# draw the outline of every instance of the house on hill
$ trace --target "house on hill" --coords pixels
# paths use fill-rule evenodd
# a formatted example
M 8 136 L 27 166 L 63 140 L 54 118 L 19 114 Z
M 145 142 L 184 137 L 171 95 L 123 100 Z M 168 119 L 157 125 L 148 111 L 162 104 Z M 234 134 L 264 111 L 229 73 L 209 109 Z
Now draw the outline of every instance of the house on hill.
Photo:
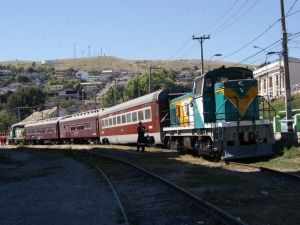
M 83 70 L 76 72 L 75 77 L 77 79 L 82 79 L 87 80 L 87 79 L 89 75 L 89 73 L 85 71 L 81 71 Z
M 53 118 L 57 117 L 66 116 L 67 114 L 67 112 L 63 109 L 59 107 L 59 110 L 57 110 L 57 107 L 53 107 L 53 108 L 40 111 L 37 111 L 33 113 L 22 121 L 23 122 L 35 121 L 45 119 Z

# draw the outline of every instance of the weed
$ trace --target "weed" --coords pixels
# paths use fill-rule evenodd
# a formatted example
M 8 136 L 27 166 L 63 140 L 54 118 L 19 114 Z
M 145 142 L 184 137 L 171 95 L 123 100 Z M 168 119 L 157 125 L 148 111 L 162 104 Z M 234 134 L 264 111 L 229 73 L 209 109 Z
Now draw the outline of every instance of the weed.
M 295 146 L 291 146 L 290 148 L 284 147 L 283 152 L 283 157 L 289 159 L 300 157 L 300 151 L 299 147 Z

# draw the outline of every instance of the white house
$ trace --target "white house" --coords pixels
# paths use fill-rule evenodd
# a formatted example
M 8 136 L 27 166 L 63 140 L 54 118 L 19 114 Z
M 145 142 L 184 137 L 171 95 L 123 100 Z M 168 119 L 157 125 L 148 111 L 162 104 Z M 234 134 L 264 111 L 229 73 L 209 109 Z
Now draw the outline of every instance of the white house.
M 85 71 L 78 71 L 75 75 L 76 79 L 82 79 L 87 80 L 87 79 L 89 75 L 89 73 Z
M 52 60 L 43 60 L 42 63 L 44 65 L 49 65 L 54 64 L 54 61 Z
M 87 82 L 102 82 L 107 80 L 107 79 L 101 76 L 88 76 L 87 78 Z
M 253 71 L 254 78 L 258 80 L 259 90 L 259 95 L 266 96 L 272 98 L 284 95 L 285 91 L 285 87 L 284 66 L 283 59 L 280 59 L 272 63 L 266 65 Z M 289 58 L 289 75 L 290 79 L 291 91 L 293 91 L 293 86 L 299 86 L 300 82 L 300 60 L 296 58 Z
M 64 85 L 48 85 L 50 86 L 46 86 L 45 89 L 45 90 L 54 91 L 62 90 Z

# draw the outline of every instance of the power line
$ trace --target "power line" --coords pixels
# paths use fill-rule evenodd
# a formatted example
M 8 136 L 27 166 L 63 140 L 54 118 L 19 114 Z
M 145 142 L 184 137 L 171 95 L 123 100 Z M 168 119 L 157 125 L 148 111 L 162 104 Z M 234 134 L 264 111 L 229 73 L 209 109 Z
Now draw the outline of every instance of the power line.
M 269 26 L 269 28 L 262 33 L 257 37 L 250 42 L 239 49 L 230 54 L 223 57 L 218 60 L 219 61 L 228 57 L 238 52 L 246 47 L 252 43 L 268 31 L 280 21 L 280 19 L 278 19 L 273 25 Z
M 237 4 L 238 0 L 236 0 L 236 1 L 223 15 L 212 24 L 203 30 L 195 34 L 196 35 L 202 33 L 206 30 L 213 26 L 215 24 L 225 16 L 234 6 L 235 5 Z M 179 53 L 191 40 L 190 38 L 184 45 L 184 46 L 179 49 L 173 56 L 169 58 L 169 60 Z M 195 45 L 185 53 L 184 52 L 183 56 L 179 57 L 181 58 L 186 55 L 188 55 L 191 51 L 193 47 L 194 50 Z
M 211 27 L 224 17 L 234 6 L 235 5 L 237 4 L 238 0 L 223 14 L 223 15 L 212 24 L 203 30 L 195 34 L 196 35 L 203 33 L 205 31 Z
M 214 32 L 210 34 L 217 33 L 224 30 L 225 29 L 229 27 L 235 23 L 248 13 L 260 0 L 259 0 L 255 3 L 253 3 L 255 4 L 251 6 L 253 7 L 250 7 L 247 11 L 234 21 L 230 24 L 224 28 L 220 30 L 217 30 Z
M 214 33 L 216 33 L 214 32 L 221 28 L 235 16 L 246 4 L 248 1 L 248 0 L 238 9 L 240 10 L 238 10 L 224 23 L 219 27 L 213 31 L 208 33 L 212 34 Z

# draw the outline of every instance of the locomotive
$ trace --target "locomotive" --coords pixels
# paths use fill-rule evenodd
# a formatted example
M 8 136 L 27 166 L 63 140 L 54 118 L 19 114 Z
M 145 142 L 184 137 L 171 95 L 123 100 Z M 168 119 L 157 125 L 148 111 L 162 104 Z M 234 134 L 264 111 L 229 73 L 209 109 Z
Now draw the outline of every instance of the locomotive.
M 237 67 L 227 68 L 222 68 L 211 71 L 198 77 L 193 81 L 193 89 L 181 86 L 169 87 L 117 105 L 109 108 L 93 110 L 74 114 L 63 117 L 47 119 L 25 123 L 19 123 L 12 126 L 12 142 L 17 143 L 21 138 L 26 145 L 34 143 L 33 137 L 40 143 L 55 143 L 59 144 L 68 143 L 85 143 L 136 144 L 138 122 L 140 121 L 148 128 L 147 137 L 147 145 L 162 146 L 166 148 L 174 149 L 183 154 L 188 150 L 194 151 L 200 155 L 206 155 L 223 159 L 230 159 L 273 155 L 272 146 L 274 139 L 274 133 L 270 118 L 271 107 L 269 103 L 269 118 L 262 118 L 262 111 L 259 105 L 267 101 L 262 97 L 258 95 L 258 85 L 257 80 L 253 78 L 253 72 L 249 69 Z
M 273 109 L 264 97 L 258 95 L 258 84 L 257 80 L 253 78 L 253 74 L 251 70 L 244 68 L 237 67 L 227 68 L 222 68 L 211 71 L 195 79 L 192 92 L 174 99 L 170 102 L 170 126 L 163 129 L 165 134 L 165 141 L 169 147 L 183 153 L 188 149 L 196 151 L 200 155 L 207 155 L 223 159 L 232 159 L 273 155 L 272 146 L 275 142 L 274 137 L 273 127 L 271 123 L 270 116 Z M 268 112 L 269 118 L 261 118 L 262 110 L 260 110 L 260 105 L 266 102 L 268 106 Z

